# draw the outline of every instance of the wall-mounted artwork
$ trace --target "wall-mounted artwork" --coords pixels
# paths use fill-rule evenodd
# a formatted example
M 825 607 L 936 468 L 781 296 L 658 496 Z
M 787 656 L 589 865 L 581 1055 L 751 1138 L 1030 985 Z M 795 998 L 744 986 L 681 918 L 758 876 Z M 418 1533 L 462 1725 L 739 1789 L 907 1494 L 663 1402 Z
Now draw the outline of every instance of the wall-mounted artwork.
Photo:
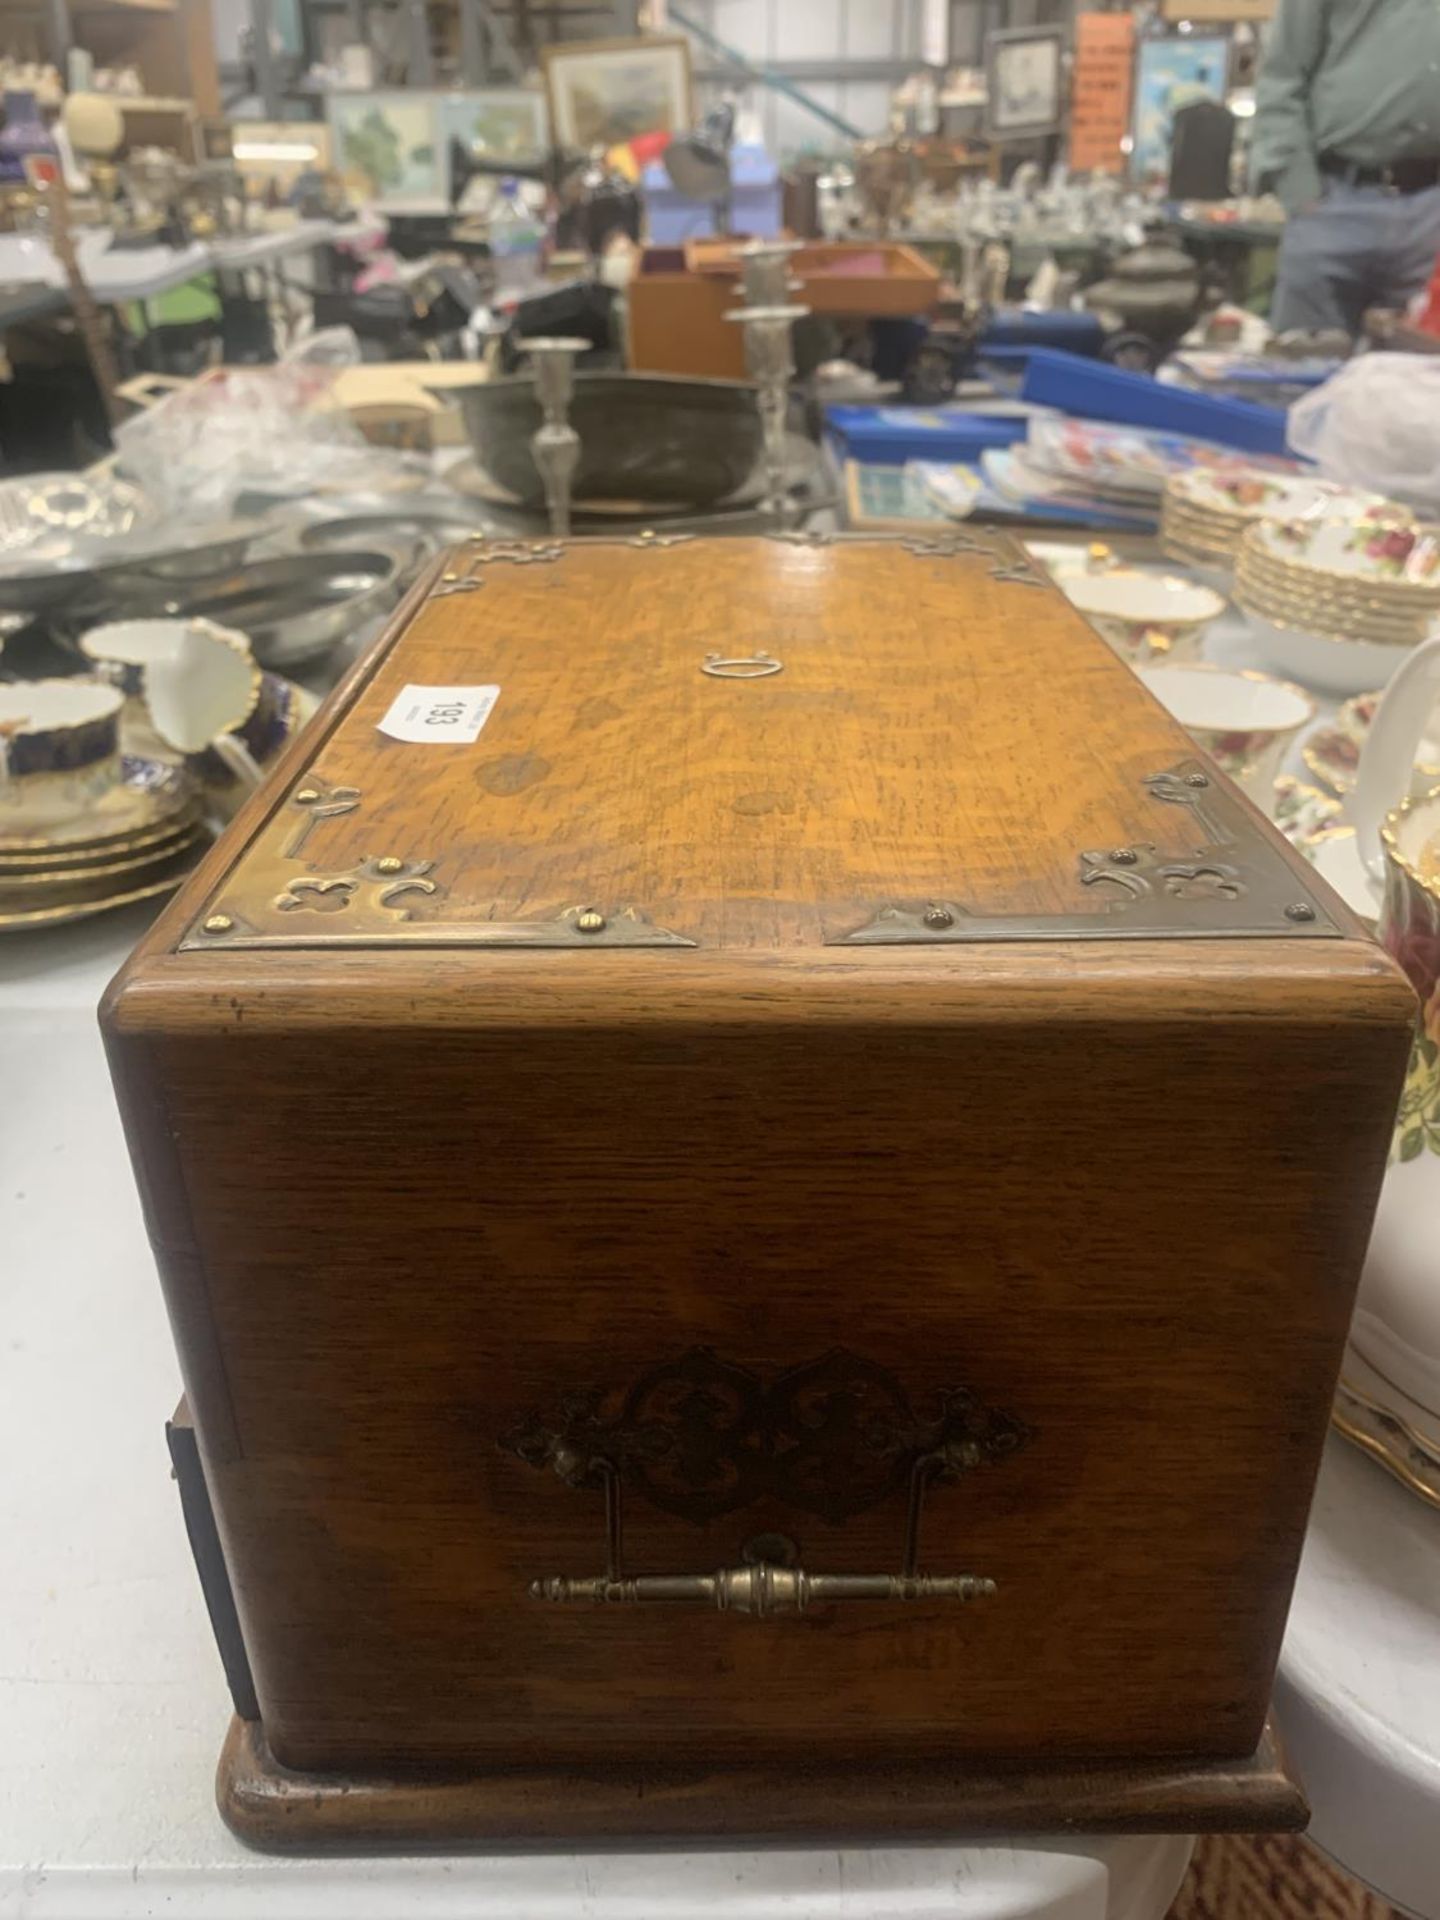
M 1037 136 L 1055 131 L 1060 124 L 1062 104 L 1062 31 L 1058 28 L 1027 28 L 989 34 L 986 43 L 988 82 L 986 130 L 995 139 Z
M 436 94 L 410 91 L 336 92 L 328 94 L 328 115 L 333 137 L 333 162 L 353 199 L 397 211 L 429 211 L 445 207 L 447 184 L 437 127 Z
M 689 45 L 683 37 L 644 36 L 635 39 L 566 43 L 541 50 L 555 145 L 579 149 L 607 148 L 651 132 L 684 132 L 694 124 Z
M 438 95 L 439 133 L 446 154 L 453 138 L 490 159 L 529 163 L 541 160 L 550 145 L 545 98 L 539 91 L 513 87 L 462 91 Z
M 1151 183 L 1168 178 L 1174 113 L 1191 101 L 1205 97 L 1223 101 L 1227 90 L 1229 43 L 1226 37 L 1191 35 L 1141 40 L 1135 81 L 1135 117 L 1130 171 L 1137 182 Z

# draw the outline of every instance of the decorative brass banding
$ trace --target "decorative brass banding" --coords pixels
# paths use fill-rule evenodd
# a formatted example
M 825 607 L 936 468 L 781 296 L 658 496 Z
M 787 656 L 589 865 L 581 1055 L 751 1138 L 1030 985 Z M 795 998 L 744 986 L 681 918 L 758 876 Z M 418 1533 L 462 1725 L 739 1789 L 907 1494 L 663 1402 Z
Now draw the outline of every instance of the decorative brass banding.
M 1103 938 L 1340 937 L 1341 931 L 1318 896 L 1296 899 L 1301 882 L 1285 857 L 1262 833 L 1241 806 L 1193 759 L 1144 778 L 1141 784 L 1154 802 L 1184 811 L 1194 835 L 1188 854 L 1163 854 L 1151 842 L 1079 853 L 1076 868 L 1077 899 L 1089 895 L 1099 906 L 1051 915 L 982 915 L 953 900 L 886 904 L 863 925 L 831 938 L 829 944 L 894 945 L 928 942 Z

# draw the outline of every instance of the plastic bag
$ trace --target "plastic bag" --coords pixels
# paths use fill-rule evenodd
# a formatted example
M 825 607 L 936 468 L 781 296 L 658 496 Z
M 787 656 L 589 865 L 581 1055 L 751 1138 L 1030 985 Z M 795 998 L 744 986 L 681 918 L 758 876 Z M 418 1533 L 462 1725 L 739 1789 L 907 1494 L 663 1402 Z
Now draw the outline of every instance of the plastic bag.
M 338 372 L 359 360 L 358 344 L 348 327 L 310 335 L 297 350 L 272 367 L 228 369 L 214 377 L 202 378 L 118 427 L 115 438 L 123 472 L 169 515 L 189 521 L 226 520 L 243 494 L 293 498 L 319 491 L 361 492 L 393 485 L 406 457 L 371 445 L 347 413 L 330 403 L 329 394 Z
M 1440 356 L 1374 352 L 1352 359 L 1327 381 L 1290 408 L 1287 435 L 1293 450 L 1316 461 L 1324 477 L 1347 485 L 1369 489 L 1424 510 L 1440 511 Z

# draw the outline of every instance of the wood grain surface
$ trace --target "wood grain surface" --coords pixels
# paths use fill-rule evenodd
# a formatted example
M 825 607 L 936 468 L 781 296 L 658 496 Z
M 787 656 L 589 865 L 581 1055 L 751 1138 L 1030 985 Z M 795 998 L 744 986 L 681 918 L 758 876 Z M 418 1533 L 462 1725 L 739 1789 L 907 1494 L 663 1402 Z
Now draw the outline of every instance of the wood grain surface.
M 641 915 L 708 948 L 775 950 L 843 937 L 888 903 L 958 896 L 977 915 L 1101 910 L 1107 897 L 1077 887 L 1080 851 L 1161 840 L 1182 853 L 1195 843 L 1185 810 L 1156 804 L 1142 780 L 1195 753 L 1186 735 L 1053 587 L 1007 584 L 989 553 L 926 556 L 884 539 L 809 548 L 764 540 L 696 541 L 641 552 L 623 542 L 586 544 L 563 557 L 477 566 L 475 590 L 428 599 L 306 765 L 316 784 L 357 793 L 352 810 L 317 821 L 303 843 L 305 864 L 323 874 L 348 874 L 368 858 L 430 863 L 434 894 L 407 893 L 402 905 L 414 925 L 552 917 L 577 902 Z M 388 737 L 378 726 L 404 687 L 482 684 L 502 691 L 475 746 L 420 747 Z M 784 669 L 759 680 L 716 679 L 701 671 L 709 655 L 748 656 L 763 647 Z M 290 937 L 346 933 L 333 897 L 270 924 Z M 226 912 L 254 897 L 252 848 L 210 902 Z M 276 890 L 265 862 L 259 895 Z
M 998 581 L 987 558 L 737 541 L 654 550 L 577 546 L 555 562 L 490 567 L 477 591 L 433 599 L 434 574 L 158 926 L 107 1000 L 106 1032 L 272 1754 L 286 1767 L 358 1777 L 616 1767 L 633 1779 L 765 1780 L 794 1767 L 942 1768 L 943 1779 L 1085 1763 L 1240 1762 L 1255 1753 L 1409 1037 L 1409 989 L 1336 904 L 1347 937 L 859 948 L 823 944 L 895 898 L 958 895 L 989 911 L 1073 909 L 1077 851 L 1151 838 L 1157 814 L 1139 779 L 1186 756 L 1189 743 L 1057 593 Z M 589 1387 L 613 1404 L 640 1375 L 698 1345 L 768 1378 L 842 1347 L 887 1370 L 919 1409 L 964 1386 L 1032 1430 L 1024 1451 L 929 1496 L 921 1569 L 993 1577 L 989 1601 L 833 1605 L 798 1619 L 754 1620 L 679 1606 L 559 1608 L 528 1597 L 532 1579 L 602 1571 L 603 1503 L 500 1447 L 526 1413 Z M 245 874 L 300 778 L 359 788 L 363 803 L 306 838 L 304 869 L 325 876 L 379 857 L 431 861 L 444 890 L 414 914 L 520 919 L 591 901 L 641 911 L 697 943 L 668 950 L 496 951 L 420 947 L 176 950 L 218 903 L 259 897 Z M 788 1534 L 810 1572 L 896 1571 L 906 1519 L 903 1493 L 836 1524 L 769 1498 L 703 1525 L 628 1501 L 629 1570 L 680 1575 L 734 1564 L 747 1535 Z M 406 749 L 374 729 L 401 685 L 492 683 L 502 698 L 473 748 Z M 763 645 L 786 665 L 766 681 L 711 681 L 699 660 Z M 854 1828 L 855 1798 L 833 1801 L 833 1830 Z

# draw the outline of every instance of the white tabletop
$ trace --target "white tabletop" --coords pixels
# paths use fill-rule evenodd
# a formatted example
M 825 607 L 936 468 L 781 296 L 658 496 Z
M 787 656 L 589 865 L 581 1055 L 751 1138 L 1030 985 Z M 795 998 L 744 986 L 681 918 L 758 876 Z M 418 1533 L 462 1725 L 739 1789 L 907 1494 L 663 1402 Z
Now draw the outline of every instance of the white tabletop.
M 1161 1920 L 1186 1869 L 1188 1838 L 1055 1839 L 984 1847 L 445 1858 L 382 1861 L 267 1858 L 247 1851 L 222 1827 L 213 1802 L 214 1769 L 230 1708 L 172 1485 L 162 1425 L 179 1397 L 178 1373 L 94 1021 L 96 998 L 148 918 L 143 908 L 69 929 L 9 936 L 0 943 L 0 1502 L 0 1916 L 51 1920 L 133 1920 L 166 1913 L 180 1920 L 396 1920 L 402 1915 L 504 1920 L 714 1920 L 718 1910 L 761 1920 Z
M 1312 1836 L 1330 1855 L 1393 1903 L 1429 1920 L 1440 1920 L 1440 1516 L 1337 1436 L 1328 1442 L 1283 1652 L 1276 1702 L 1279 1723 L 1312 1803 Z
M 383 229 L 375 217 L 367 215 L 347 223 L 328 220 L 302 221 L 278 231 L 192 242 L 180 248 L 159 245 L 135 248 L 114 248 L 85 257 L 85 274 L 92 294 L 104 304 L 149 299 L 214 269 L 237 270 L 308 252 L 325 242 L 370 241 Z M 28 271 L 34 275 L 36 286 L 65 292 L 65 274 L 46 242 L 35 241 Z

